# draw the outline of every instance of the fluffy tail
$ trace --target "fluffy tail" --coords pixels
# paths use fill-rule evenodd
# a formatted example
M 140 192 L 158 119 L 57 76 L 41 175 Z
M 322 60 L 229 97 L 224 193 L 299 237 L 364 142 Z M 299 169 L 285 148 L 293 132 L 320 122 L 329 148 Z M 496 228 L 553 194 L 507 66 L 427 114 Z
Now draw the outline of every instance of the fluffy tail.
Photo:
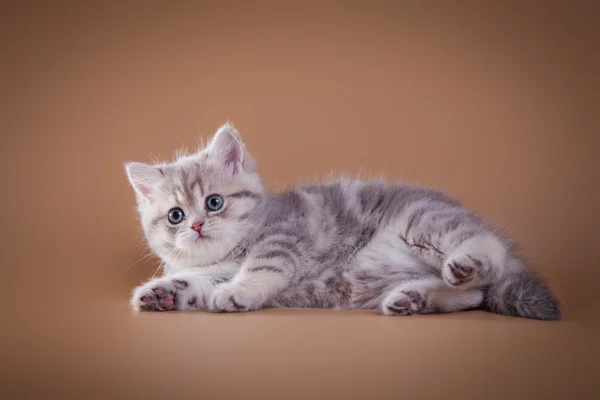
M 562 319 L 559 302 L 552 293 L 550 289 L 538 275 L 532 271 L 525 269 L 515 272 L 510 272 L 489 287 L 484 298 L 483 308 L 488 311 L 504 315 L 528 318 L 542 320 L 558 320 Z

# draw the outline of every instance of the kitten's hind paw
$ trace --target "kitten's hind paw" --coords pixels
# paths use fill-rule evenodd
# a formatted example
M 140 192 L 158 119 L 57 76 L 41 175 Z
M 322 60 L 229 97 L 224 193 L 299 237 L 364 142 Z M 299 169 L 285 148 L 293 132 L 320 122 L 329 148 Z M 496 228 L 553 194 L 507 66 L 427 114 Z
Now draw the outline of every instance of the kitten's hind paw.
M 406 315 L 419 314 L 425 311 L 427 296 L 425 291 L 415 290 L 407 288 L 399 288 L 390 293 L 384 301 L 382 307 L 383 315 Z
M 445 263 L 442 269 L 442 276 L 447 285 L 451 287 L 459 287 L 463 288 L 481 286 L 489 281 L 490 271 L 489 260 L 483 255 L 474 256 L 467 254 L 461 254 L 457 255 L 452 255 Z
M 494 236 L 486 235 L 480 235 L 464 241 L 459 247 L 449 254 L 442 267 L 442 277 L 447 285 L 453 288 L 459 288 L 463 289 L 473 287 L 482 287 L 489 284 L 502 275 L 504 269 L 506 253 L 506 246 L 501 240 Z

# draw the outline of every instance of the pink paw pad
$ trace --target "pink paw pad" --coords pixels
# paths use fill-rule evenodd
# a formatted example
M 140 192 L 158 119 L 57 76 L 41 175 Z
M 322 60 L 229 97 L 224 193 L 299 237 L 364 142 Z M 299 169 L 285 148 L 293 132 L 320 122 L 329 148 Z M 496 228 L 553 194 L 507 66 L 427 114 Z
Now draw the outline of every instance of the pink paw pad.
M 410 301 L 406 299 L 402 299 L 398 300 L 394 303 L 394 307 L 400 309 L 404 309 L 409 307 L 410 305 Z
M 456 263 L 453 263 L 449 264 L 451 270 L 453 274 L 456 278 L 463 279 L 468 278 L 473 272 L 474 268 L 469 266 L 461 265 Z
M 162 298 L 159 300 L 159 304 L 163 309 L 168 310 L 172 309 L 174 304 L 174 297 L 171 293 L 164 298 Z

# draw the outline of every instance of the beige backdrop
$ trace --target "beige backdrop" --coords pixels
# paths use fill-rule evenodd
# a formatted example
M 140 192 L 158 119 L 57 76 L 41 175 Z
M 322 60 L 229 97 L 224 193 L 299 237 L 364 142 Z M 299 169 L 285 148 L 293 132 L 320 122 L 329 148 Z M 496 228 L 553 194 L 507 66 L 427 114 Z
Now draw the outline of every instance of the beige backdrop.
M 599 160 L 598 8 L 592 2 L 366 2 L 184 2 L 13 2 L 0 5 L 2 222 L 4 313 L 2 328 L 0 391 L 12 398 L 92 398 L 267 398 L 415 398 L 466 397 L 589 396 L 596 390 L 592 315 L 598 315 Z M 141 259 L 146 252 L 135 214 L 134 196 L 124 176 L 123 161 L 149 161 L 152 154 L 168 159 L 178 146 L 193 147 L 227 119 L 233 120 L 258 162 L 267 186 L 275 190 L 338 170 L 438 186 L 513 234 L 563 302 L 567 322 L 546 324 L 479 313 L 389 319 L 367 312 L 274 310 L 242 315 L 176 314 L 131 315 L 126 303 L 130 290 L 156 270 L 156 259 Z

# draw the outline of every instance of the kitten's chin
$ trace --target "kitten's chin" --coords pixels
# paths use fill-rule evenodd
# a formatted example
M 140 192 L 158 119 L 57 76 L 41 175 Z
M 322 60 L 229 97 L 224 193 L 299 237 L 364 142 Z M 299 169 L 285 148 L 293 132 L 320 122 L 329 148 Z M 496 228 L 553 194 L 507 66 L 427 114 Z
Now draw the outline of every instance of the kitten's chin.
M 209 266 L 217 263 L 225 256 L 213 251 L 205 251 L 197 249 L 186 250 L 182 249 L 175 254 L 170 253 L 160 257 L 168 264 L 177 270 L 189 268 Z
M 231 250 L 230 246 L 225 246 L 214 238 L 207 236 L 204 236 L 194 239 L 184 245 L 176 245 L 174 251 L 168 251 L 163 254 L 159 254 L 166 263 L 174 265 L 178 269 L 207 266 L 213 265 L 221 261 Z
M 206 245 L 211 241 L 215 239 L 210 236 L 200 234 L 192 241 L 192 245 L 198 245 L 203 246 L 201 245 Z

